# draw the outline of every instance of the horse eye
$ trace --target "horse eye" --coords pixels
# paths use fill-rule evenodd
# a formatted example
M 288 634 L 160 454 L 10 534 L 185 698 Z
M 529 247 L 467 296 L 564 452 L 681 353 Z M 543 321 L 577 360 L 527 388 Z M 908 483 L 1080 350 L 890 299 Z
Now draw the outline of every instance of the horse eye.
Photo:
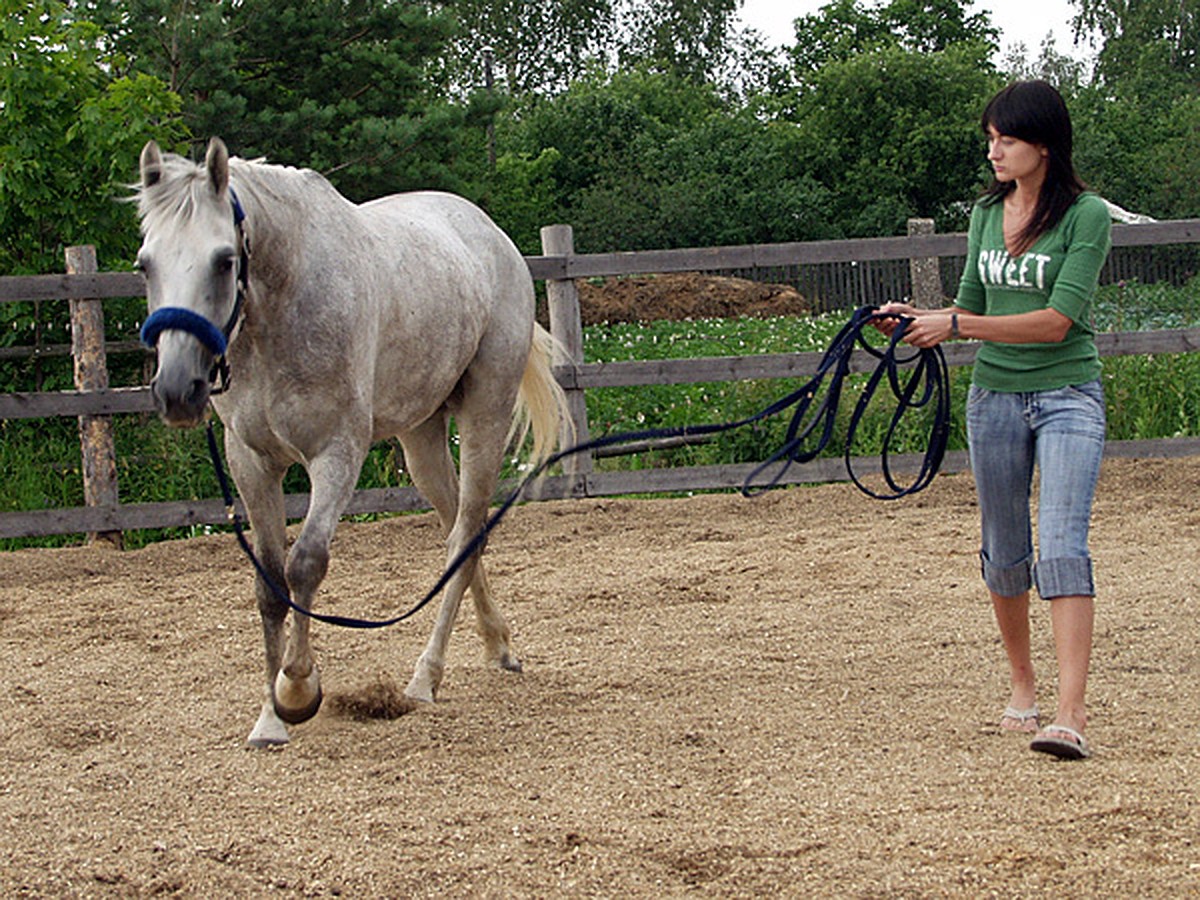
M 234 266 L 234 260 L 232 256 L 222 256 L 216 260 L 215 265 L 217 273 L 222 275 L 227 274 L 233 270 Z

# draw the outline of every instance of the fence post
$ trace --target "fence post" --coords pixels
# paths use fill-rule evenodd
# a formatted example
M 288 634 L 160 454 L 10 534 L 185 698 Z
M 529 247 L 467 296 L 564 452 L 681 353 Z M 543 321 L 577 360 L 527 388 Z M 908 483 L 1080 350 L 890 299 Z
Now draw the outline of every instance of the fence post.
M 929 309 L 943 307 L 946 302 L 941 286 L 940 263 L 937 257 L 910 259 L 910 277 L 912 288 L 911 302 L 915 307 Z M 930 235 L 934 234 L 934 220 L 925 218 L 909 218 L 907 222 L 907 236 Z
M 556 364 L 569 366 L 582 364 L 584 360 L 582 327 L 578 291 L 572 278 L 545 280 L 551 332 L 558 342 L 567 359 L 556 360 Z M 543 254 L 549 256 L 572 256 L 574 251 L 572 226 L 559 224 L 542 227 L 541 234 Z M 574 428 L 574 440 L 580 443 L 589 439 L 585 392 L 578 388 L 567 388 L 568 409 Z M 564 474 L 575 477 L 589 475 L 593 470 L 593 455 L 589 452 L 571 455 L 563 460 Z M 563 445 L 572 438 L 564 429 Z
M 111 421 L 108 416 L 80 415 L 78 419 L 82 458 L 82 468 L 85 503 L 88 507 L 115 507 L 118 503 L 115 449 Z M 105 337 L 102 304 L 98 298 L 74 299 L 70 300 L 71 329 L 75 387 L 81 391 L 108 389 L 109 382 L 106 364 Z M 72 274 L 93 274 L 97 272 L 96 252 L 92 245 L 67 247 L 65 252 L 67 273 Z M 121 531 L 88 533 L 88 541 L 108 543 L 119 549 L 124 546 Z

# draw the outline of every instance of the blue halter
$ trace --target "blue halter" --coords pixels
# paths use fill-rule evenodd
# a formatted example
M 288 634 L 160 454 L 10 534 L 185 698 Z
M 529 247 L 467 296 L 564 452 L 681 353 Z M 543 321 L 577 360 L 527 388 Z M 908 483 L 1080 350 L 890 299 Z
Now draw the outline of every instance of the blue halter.
M 240 317 L 248 281 L 249 245 L 243 226 L 245 212 L 231 186 L 228 192 L 232 203 L 234 219 L 240 241 L 239 267 L 237 279 L 237 290 L 234 307 L 224 327 L 220 328 L 203 316 L 183 307 L 161 307 L 147 318 L 140 331 L 141 342 L 152 348 L 156 347 L 160 334 L 167 330 L 181 330 L 196 338 L 212 353 L 216 361 L 210 380 L 214 379 L 219 371 L 226 381 L 228 372 L 224 359 L 230 337 Z

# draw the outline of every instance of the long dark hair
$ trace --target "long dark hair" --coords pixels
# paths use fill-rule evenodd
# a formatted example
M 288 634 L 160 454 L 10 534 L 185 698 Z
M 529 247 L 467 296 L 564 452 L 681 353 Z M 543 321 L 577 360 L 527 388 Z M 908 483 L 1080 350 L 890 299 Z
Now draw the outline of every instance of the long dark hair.
M 1076 174 L 1073 163 L 1073 130 L 1067 107 L 1060 93 L 1050 84 L 1041 80 L 1018 81 L 1003 89 L 989 101 L 981 116 L 981 126 L 986 134 L 990 125 L 1000 134 L 1045 147 L 1048 151 L 1046 176 L 1030 221 L 1016 238 L 1023 252 L 1042 234 L 1056 226 L 1076 198 L 1087 188 Z M 995 179 L 983 195 L 982 202 L 989 204 L 998 202 L 1016 188 L 1015 182 L 1001 182 Z

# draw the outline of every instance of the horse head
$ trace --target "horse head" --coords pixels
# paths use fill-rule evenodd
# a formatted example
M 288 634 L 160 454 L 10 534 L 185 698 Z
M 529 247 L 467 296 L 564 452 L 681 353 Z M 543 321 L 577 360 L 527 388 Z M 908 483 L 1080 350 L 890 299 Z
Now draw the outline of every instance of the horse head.
M 217 368 L 223 365 L 227 342 L 238 318 L 247 256 L 241 224 L 241 209 L 229 185 L 229 154 L 222 140 L 211 139 L 203 167 L 170 153 L 164 155 L 154 141 L 148 142 L 141 153 L 139 207 L 143 240 L 138 256 L 138 267 L 145 275 L 149 315 L 142 329 L 142 340 L 158 349 L 158 367 L 150 386 L 160 417 L 169 425 L 183 427 L 195 425 L 203 419 Z

